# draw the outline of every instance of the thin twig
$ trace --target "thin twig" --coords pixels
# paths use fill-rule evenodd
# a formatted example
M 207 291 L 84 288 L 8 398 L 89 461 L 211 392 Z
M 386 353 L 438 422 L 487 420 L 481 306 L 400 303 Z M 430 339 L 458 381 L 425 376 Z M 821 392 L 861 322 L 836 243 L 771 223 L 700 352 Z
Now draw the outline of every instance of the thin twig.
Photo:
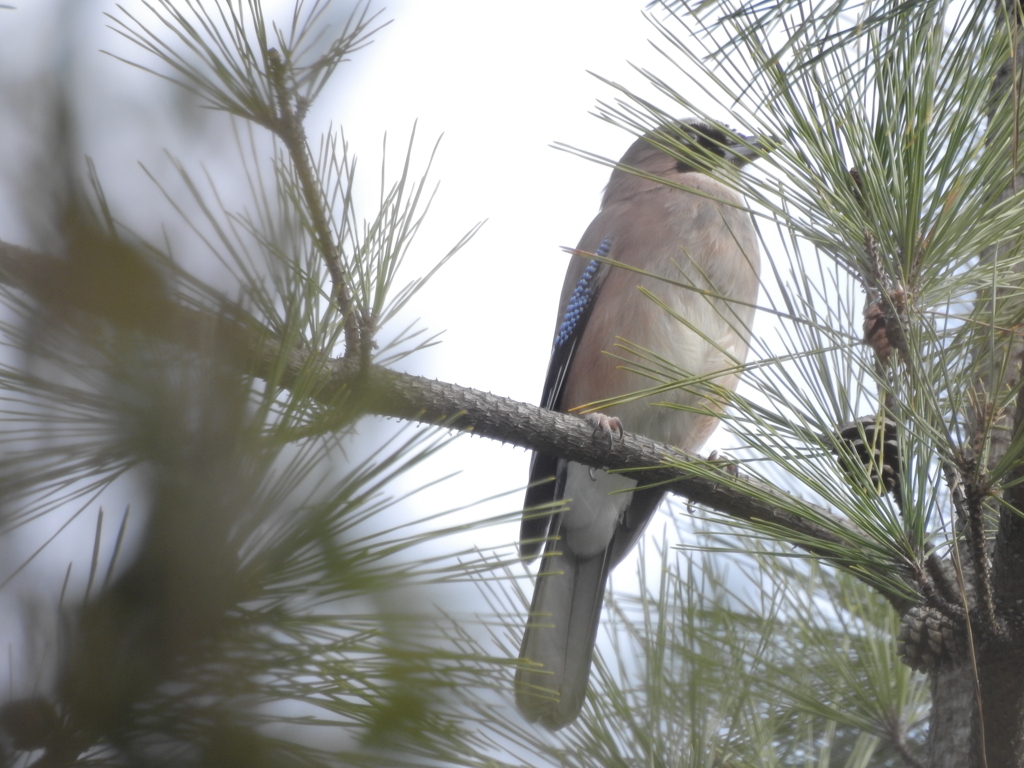
M 938 584 L 942 585 L 937 589 L 934 571 L 937 564 L 931 564 L 934 556 L 930 556 L 926 561 L 926 567 L 923 571 L 915 562 L 913 569 L 913 575 L 927 603 L 937 609 L 944 615 L 950 618 L 962 621 L 965 616 L 963 609 L 954 602 L 950 601 L 940 590 L 947 585 L 940 571 Z
M 360 320 L 352 305 L 347 277 L 338 248 L 331 233 L 325 204 L 311 164 L 308 145 L 302 121 L 306 105 L 294 106 L 291 92 L 287 84 L 287 68 L 276 50 L 268 50 L 269 73 L 277 101 L 277 120 L 274 131 L 284 144 L 292 161 L 306 205 L 315 241 L 331 277 L 333 285 L 332 297 L 344 319 L 345 355 L 360 360 L 370 349 L 369 339 L 363 339 Z
M 940 560 L 933 551 L 925 560 L 925 566 L 930 578 L 930 582 L 934 586 L 937 596 L 948 604 L 956 607 L 961 616 L 963 611 L 955 604 L 959 598 L 950 585 Z
M 896 750 L 905 763 L 912 768 L 925 768 L 925 764 L 911 752 L 906 737 L 906 729 L 904 724 L 898 716 L 892 718 L 890 724 L 890 740 Z
M 992 562 L 986 543 L 984 519 L 984 506 L 981 494 L 975 490 L 976 486 L 972 482 L 967 498 L 968 504 L 967 531 L 974 576 L 975 587 L 981 610 L 981 618 L 985 635 L 990 637 L 997 634 L 998 620 L 995 607 L 992 583 Z

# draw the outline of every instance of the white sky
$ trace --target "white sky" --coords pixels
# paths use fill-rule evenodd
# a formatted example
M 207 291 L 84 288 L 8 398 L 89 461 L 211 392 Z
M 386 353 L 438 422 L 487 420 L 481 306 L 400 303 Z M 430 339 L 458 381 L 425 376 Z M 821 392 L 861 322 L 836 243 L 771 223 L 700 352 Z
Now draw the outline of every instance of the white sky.
M 539 399 L 567 256 L 559 248 L 574 245 L 596 211 L 609 169 L 550 147 L 556 141 L 617 159 L 633 137 L 590 114 L 599 101 L 614 101 L 617 93 L 587 71 L 626 85 L 683 118 L 630 64 L 649 69 L 684 89 L 687 81 L 647 41 L 659 35 L 643 14 L 643 2 L 619 0 L 527 0 L 513 4 L 458 0 L 408 0 L 387 6 L 382 17 L 395 19 L 337 75 L 310 114 L 307 129 L 312 141 L 331 126 L 341 125 L 359 163 L 365 200 L 372 203 L 379 177 L 380 146 L 387 133 L 393 180 L 415 122 L 419 165 L 422 169 L 438 136 L 444 136 L 430 177 L 441 185 L 408 267 L 410 277 L 427 270 L 478 221 L 488 220 L 482 230 L 414 301 L 409 311 L 431 332 L 445 331 L 440 345 L 399 365 L 405 370 L 531 402 Z M 86 121 L 81 152 L 94 158 L 115 211 L 146 234 L 158 238 L 159 224 L 174 217 L 137 164 L 142 162 L 173 190 L 182 191 L 164 150 L 182 158 L 191 173 L 201 174 L 200 160 L 221 180 L 237 173 L 229 130 L 222 128 L 195 140 L 195 128 L 217 126 L 223 116 L 196 114 L 184 101 L 175 120 L 167 118 L 162 108 L 176 97 L 174 89 L 97 51 L 104 48 L 149 65 L 146 55 L 105 28 L 115 3 L 104 0 L 25 0 L 16 11 L 0 12 L 0 53 L 8 82 L 63 61 L 65 83 L 82 95 Z M 414 504 L 423 514 L 461 506 L 498 493 L 517 491 L 506 498 L 471 510 L 474 518 L 517 509 L 527 476 L 528 452 L 465 435 L 408 481 L 410 486 L 458 470 L 460 476 L 421 495 Z M 31 168 L 24 155 L 12 150 L 0 157 L 0 239 L 30 243 L 24 208 L 13 183 Z M 92 538 L 94 515 L 70 529 L 65 549 L 55 548 L 54 561 L 88 561 L 77 545 Z M 494 544 L 514 541 L 518 531 L 511 525 L 493 532 Z M 0 119 L 0 138 L 17 137 L 9 115 Z M 137 13 L 142 3 L 128 0 L 124 6 Z M 720 431 L 705 450 L 722 442 Z
M 416 300 L 414 310 L 429 330 L 444 330 L 443 344 L 405 364 L 409 371 L 537 403 L 548 359 L 562 281 L 568 258 L 559 248 L 574 245 L 597 210 L 610 169 L 551 147 L 556 141 L 618 159 L 634 137 L 591 115 L 599 101 L 613 102 L 618 94 L 589 72 L 630 87 L 674 114 L 680 113 L 630 65 L 651 69 L 672 82 L 673 67 L 648 42 L 662 39 L 643 13 L 644 3 L 615 0 L 546 2 L 534 0 L 513 5 L 447 0 L 443 2 L 409 2 L 387 9 L 395 19 L 357 59 L 352 88 L 323 105 L 313 118 L 328 114 L 343 125 L 365 171 L 376 171 L 381 136 L 386 132 L 397 158 L 414 121 L 424 156 L 435 136 L 444 134 L 433 177 L 442 182 L 427 227 L 414 250 L 426 269 L 476 221 L 488 220 L 483 229 Z M 463 477 L 428 494 L 441 507 L 458 505 L 525 485 L 530 454 L 483 439 L 463 437 L 440 459 L 448 468 L 460 467 Z M 495 512 L 516 508 L 522 498 L 518 494 L 483 508 Z M 422 475 L 425 480 L 437 471 L 428 466 Z M 677 71 L 678 87 L 687 85 Z

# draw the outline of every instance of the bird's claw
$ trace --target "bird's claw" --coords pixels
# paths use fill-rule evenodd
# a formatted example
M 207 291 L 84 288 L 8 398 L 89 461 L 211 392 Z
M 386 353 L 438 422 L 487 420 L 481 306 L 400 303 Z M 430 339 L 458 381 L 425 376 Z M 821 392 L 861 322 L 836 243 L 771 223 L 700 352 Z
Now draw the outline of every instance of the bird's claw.
M 724 456 L 716 450 L 712 450 L 707 459 L 708 463 L 714 463 L 718 464 L 723 472 L 733 477 L 739 477 L 739 472 L 738 465 L 727 457 Z
M 586 414 L 585 419 L 594 426 L 594 435 L 600 432 L 607 437 L 608 441 L 609 449 L 611 449 L 613 444 L 613 438 L 617 432 L 619 441 L 623 438 L 624 434 L 623 425 L 618 417 L 610 417 L 600 413 L 595 413 Z

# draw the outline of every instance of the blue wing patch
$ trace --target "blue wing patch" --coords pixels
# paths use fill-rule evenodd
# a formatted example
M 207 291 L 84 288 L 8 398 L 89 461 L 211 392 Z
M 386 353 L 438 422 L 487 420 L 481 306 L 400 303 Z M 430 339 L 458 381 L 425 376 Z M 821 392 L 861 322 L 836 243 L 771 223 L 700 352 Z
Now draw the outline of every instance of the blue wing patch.
M 554 340 L 541 402 L 544 407 L 560 411 L 563 389 L 572 360 L 602 285 L 611 267 L 599 259 L 609 257 L 614 238 L 608 237 L 603 240 L 595 252 L 595 257 L 585 267 L 568 300 Z M 564 472 L 565 463 L 550 455 L 535 453 L 531 462 L 530 485 L 526 492 L 525 507 L 530 508 L 547 504 L 559 498 L 558 483 L 552 478 Z M 557 515 L 524 515 L 521 525 L 520 542 L 520 555 L 528 561 L 540 553 L 546 538 L 556 525 Z
M 602 262 L 595 258 L 590 261 L 578 281 L 568 301 L 562 320 L 555 338 L 554 345 L 556 349 L 562 346 L 573 337 L 581 322 L 586 318 L 589 309 L 597 294 L 597 287 L 594 283 L 594 278 Z M 612 243 L 612 238 L 605 238 L 601 243 L 595 253 L 601 257 L 607 257 Z

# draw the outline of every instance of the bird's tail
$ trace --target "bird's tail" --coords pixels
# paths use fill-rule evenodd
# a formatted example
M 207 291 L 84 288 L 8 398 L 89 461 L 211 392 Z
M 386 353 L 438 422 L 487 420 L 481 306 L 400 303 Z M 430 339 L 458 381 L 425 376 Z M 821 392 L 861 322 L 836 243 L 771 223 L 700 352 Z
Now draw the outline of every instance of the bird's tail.
M 516 674 L 516 703 L 522 714 L 531 722 L 539 721 L 550 730 L 556 730 L 574 721 L 582 709 L 588 685 L 592 657 L 609 567 L 608 552 L 581 560 L 565 550 L 558 540 L 551 540 L 542 559 L 531 607 L 520 650 L 520 665 Z

